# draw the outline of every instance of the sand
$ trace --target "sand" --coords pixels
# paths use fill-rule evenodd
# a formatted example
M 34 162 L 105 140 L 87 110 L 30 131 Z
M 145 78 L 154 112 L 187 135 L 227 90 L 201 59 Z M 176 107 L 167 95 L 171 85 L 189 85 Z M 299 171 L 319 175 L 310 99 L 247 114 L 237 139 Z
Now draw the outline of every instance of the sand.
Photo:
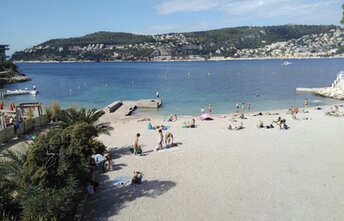
M 286 110 L 272 111 L 270 113 L 278 112 L 282 118 L 287 119 L 289 130 L 281 130 L 277 127 L 270 129 L 259 129 L 255 126 L 261 119 L 265 124 L 277 119 L 277 115 L 250 116 L 246 115 L 248 119 L 229 122 L 229 115 L 216 115 L 214 121 L 202 121 L 195 117 L 197 128 L 182 128 L 182 122 L 194 118 L 190 116 L 179 117 L 176 122 L 164 122 L 161 116 L 150 117 L 152 124 L 163 124 L 171 126 L 167 131 L 172 132 L 178 147 L 159 152 L 153 151 L 158 142 L 158 132 L 146 129 L 148 122 L 137 122 L 138 116 L 110 122 L 114 128 L 110 136 L 102 135 L 98 137 L 113 153 L 113 170 L 100 174 L 97 178 L 101 185 L 94 195 L 89 197 L 84 213 L 84 220 L 227 220 L 337 220 L 344 221 L 344 117 L 331 117 L 324 114 L 330 108 L 325 106 L 323 111 L 308 108 L 309 113 L 298 114 L 297 118 L 312 118 L 307 120 L 291 120 L 291 116 L 286 114 Z M 114 178 L 122 176 L 132 176 L 134 170 L 143 172 L 145 180 L 141 185 L 114 187 L 112 185 Z M 141 133 L 140 142 L 145 156 L 133 156 L 128 149 L 133 142 L 136 133 Z M 225 129 L 227 125 L 238 126 L 243 122 L 245 129 L 237 131 Z M 340 111 L 344 111 L 341 106 Z

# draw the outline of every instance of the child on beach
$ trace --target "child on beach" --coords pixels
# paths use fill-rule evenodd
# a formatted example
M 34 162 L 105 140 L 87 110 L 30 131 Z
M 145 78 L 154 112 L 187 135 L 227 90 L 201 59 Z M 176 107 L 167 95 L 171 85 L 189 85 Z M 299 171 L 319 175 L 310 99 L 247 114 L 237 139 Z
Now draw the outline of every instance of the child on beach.
M 165 143 L 167 147 L 172 147 L 173 145 L 173 134 L 171 132 L 167 132 L 165 135 Z

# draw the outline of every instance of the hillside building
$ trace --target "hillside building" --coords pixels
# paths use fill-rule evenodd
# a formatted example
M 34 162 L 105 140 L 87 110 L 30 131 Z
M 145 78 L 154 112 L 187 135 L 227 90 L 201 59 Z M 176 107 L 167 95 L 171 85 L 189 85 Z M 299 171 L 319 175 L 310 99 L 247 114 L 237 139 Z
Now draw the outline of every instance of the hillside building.
M 6 54 L 6 50 L 9 50 L 8 46 L 10 45 L 1 45 L 0 43 L 0 61 L 5 61 L 7 57 Z

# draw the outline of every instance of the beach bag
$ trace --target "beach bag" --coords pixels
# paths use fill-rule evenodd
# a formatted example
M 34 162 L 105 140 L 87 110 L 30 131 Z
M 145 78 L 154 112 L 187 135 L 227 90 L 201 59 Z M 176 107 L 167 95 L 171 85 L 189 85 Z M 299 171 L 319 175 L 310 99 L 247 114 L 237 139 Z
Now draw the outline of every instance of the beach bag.
M 142 154 L 142 150 L 140 147 L 137 152 L 137 154 Z M 130 152 L 133 153 L 134 153 L 134 148 L 130 147 L 132 148 L 129 148 Z
M 94 190 L 93 186 L 89 184 L 87 187 L 87 194 L 89 195 L 93 195 L 94 194 Z
M 149 130 L 154 129 L 151 123 L 148 123 L 147 127 Z

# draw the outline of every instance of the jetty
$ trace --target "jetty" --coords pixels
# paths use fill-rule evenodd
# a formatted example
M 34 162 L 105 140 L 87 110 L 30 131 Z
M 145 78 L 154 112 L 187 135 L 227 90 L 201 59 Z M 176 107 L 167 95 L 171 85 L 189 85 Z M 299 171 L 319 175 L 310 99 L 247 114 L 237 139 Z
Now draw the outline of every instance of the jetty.
M 337 77 L 331 85 L 330 87 L 310 88 L 296 88 L 296 92 L 303 93 L 312 93 L 321 96 L 337 99 L 342 100 L 344 100 L 344 71 L 342 71 L 337 74 Z
M 126 100 L 122 101 L 118 100 L 113 102 L 102 109 L 105 113 L 102 117 L 101 121 L 110 121 L 110 119 L 122 119 L 126 117 L 126 116 L 130 116 L 135 110 L 139 108 L 152 109 L 156 109 L 160 108 L 162 104 L 162 100 L 160 99 L 143 99 L 139 100 Z

